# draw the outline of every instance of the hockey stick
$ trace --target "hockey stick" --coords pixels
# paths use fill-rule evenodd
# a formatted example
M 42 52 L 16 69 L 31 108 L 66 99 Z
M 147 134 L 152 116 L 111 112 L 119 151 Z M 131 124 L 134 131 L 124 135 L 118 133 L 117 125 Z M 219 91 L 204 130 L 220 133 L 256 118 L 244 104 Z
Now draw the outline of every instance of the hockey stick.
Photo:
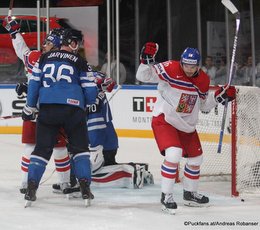
M 12 115 L 4 116 L 0 117 L 0 120 L 4 120 L 8 119 L 19 118 L 23 115 L 21 114 L 15 114 L 17 115 Z M 112 99 L 118 92 L 122 87 L 121 85 L 118 85 L 116 89 L 111 95 L 108 101 L 109 103 Z
M 4 116 L 0 117 L 0 120 L 4 120 L 9 119 L 18 118 L 22 116 L 22 114 L 16 114 L 18 115 L 14 115 Z
M 240 15 L 238 10 L 230 0 L 222 0 L 221 2 L 236 18 L 236 27 L 234 40 L 233 47 L 231 62 L 229 73 L 229 77 L 228 82 L 226 86 L 223 90 L 225 90 L 231 85 L 233 74 L 234 64 L 236 51 L 237 45 L 238 35 L 240 24 Z M 228 103 L 228 99 L 225 100 L 223 115 L 222 118 L 221 129 L 219 139 L 218 148 L 217 153 L 221 153 L 222 145 L 223 141 L 224 131 L 227 113 Z
M 116 89 L 111 95 L 108 101 L 109 103 L 112 99 L 118 92 L 122 87 L 121 85 L 118 85 Z
M 15 114 L 17 115 L 12 115 L 4 116 L 0 117 L 0 120 L 4 120 L 8 119 L 19 118 L 23 115 L 21 114 Z M 116 89 L 111 95 L 108 101 L 109 103 L 112 99 L 118 92 L 122 87 L 121 85 L 118 85 Z
M 9 5 L 8 16 L 11 16 L 12 14 L 13 4 L 14 0 L 10 0 Z
M 0 117 L 0 120 L 4 120 L 9 119 L 18 118 L 22 117 L 22 113 L 14 115 L 12 115 L 4 116 Z M 39 112 L 34 113 L 37 115 L 38 113 Z

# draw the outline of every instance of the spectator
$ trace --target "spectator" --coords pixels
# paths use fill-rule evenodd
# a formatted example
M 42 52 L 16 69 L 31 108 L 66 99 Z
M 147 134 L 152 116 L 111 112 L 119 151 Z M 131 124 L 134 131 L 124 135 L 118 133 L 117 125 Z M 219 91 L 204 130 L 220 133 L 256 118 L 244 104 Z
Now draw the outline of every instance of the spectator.
M 226 63 L 226 57 L 222 57 L 220 61 L 220 65 L 216 72 L 215 79 L 215 84 L 218 85 L 224 85 L 227 81 L 227 77 L 228 73 Z
M 212 56 L 207 56 L 205 60 L 205 64 L 206 65 L 202 66 L 202 70 L 210 77 L 210 84 L 212 85 L 216 85 L 215 81 L 216 73 L 217 68 L 214 65 Z
M 256 86 L 260 87 L 260 62 L 258 62 L 258 64 L 256 66 Z
M 241 85 L 245 85 L 248 86 L 252 85 L 252 77 L 253 73 L 252 60 L 252 56 L 248 56 L 247 61 L 244 66 L 243 65 L 240 69 L 239 67 L 237 71 L 237 76 L 240 80 L 241 81 L 237 83 L 240 83 Z
M 108 62 L 107 55 L 109 54 L 106 54 L 105 58 L 105 62 L 101 68 L 101 72 L 105 73 L 107 76 L 112 78 L 117 84 L 122 85 L 126 80 L 126 69 L 124 65 L 120 62 L 119 67 L 119 82 L 117 82 L 117 78 L 116 74 L 117 70 L 116 63 L 116 58 L 112 57 L 111 60 L 111 65 L 110 76 L 108 73 L 108 65 L 107 60 Z

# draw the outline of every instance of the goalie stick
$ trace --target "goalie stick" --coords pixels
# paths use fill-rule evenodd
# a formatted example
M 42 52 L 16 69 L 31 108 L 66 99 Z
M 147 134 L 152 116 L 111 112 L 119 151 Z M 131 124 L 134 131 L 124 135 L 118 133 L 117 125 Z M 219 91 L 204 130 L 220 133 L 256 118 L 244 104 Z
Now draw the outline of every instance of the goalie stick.
M 238 10 L 230 0 L 222 0 L 221 2 L 236 18 L 236 27 L 234 40 L 232 54 L 231 63 L 229 73 L 229 77 L 228 82 L 225 88 L 223 89 L 225 90 L 231 85 L 233 74 L 234 64 L 236 52 L 237 45 L 238 35 L 240 24 L 240 15 Z M 221 128 L 219 138 L 218 148 L 217 153 L 221 153 L 225 125 L 227 112 L 228 104 L 228 99 L 226 99 L 225 102 L 223 114 L 222 119 Z

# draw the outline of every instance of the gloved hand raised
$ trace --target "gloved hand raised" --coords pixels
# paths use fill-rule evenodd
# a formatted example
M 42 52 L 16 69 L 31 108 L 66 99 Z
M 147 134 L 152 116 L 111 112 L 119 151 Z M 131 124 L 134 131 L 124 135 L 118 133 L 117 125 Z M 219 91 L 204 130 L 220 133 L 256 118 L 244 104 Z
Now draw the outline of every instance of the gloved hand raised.
M 31 120 L 35 120 L 36 116 L 37 108 L 33 107 L 31 107 L 26 104 L 23 109 L 22 114 L 22 119 L 25 121 Z
M 17 97 L 20 99 L 26 98 L 28 89 L 28 83 L 19 83 L 16 85 L 16 89 L 15 90 L 17 94 Z
M 111 92 L 116 84 L 116 83 L 112 78 L 106 77 L 106 75 L 101 72 L 97 72 L 98 74 L 98 75 L 95 79 L 95 83 L 97 84 L 98 88 L 105 92 Z
M 111 78 L 105 78 L 102 84 L 101 83 L 101 87 L 102 91 L 107 92 L 111 92 L 116 84 L 116 82 Z
M 4 20 L 2 24 L 11 36 L 12 38 L 16 38 L 16 34 L 20 31 L 20 24 L 15 20 L 13 20 L 11 16 L 7 16 Z
M 220 88 L 215 92 L 215 99 L 217 102 L 223 104 L 221 105 L 225 105 L 225 101 L 227 98 L 228 102 L 233 101 L 236 97 L 236 88 L 234 86 L 230 86 L 226 89 L 225 90 L 226 86 L 222 87 L 218 87 Z
M 160 46 L 156 43 L 152 42 L 147 42 L 143 47 L 141 51 L 140 58 L 141 63 L 146 64 L 151 64 L 155 62 L 155 57 L 158 51 L 159 47 Z

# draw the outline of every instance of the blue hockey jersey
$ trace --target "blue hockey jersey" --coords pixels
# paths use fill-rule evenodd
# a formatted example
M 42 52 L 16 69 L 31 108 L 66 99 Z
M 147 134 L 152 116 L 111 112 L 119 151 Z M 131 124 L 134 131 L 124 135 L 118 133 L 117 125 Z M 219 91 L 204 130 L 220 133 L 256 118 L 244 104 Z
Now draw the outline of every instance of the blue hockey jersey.
M 29 82 L 27 100 L 28 107 L 36 107 L 38 100 L 40 104 L 64 104 L 73 106 L 77 106 L 84 109 L 87 104 L 94 104 L 98 90 L 96 85 L 94 82 L 94 76 L 91 68 L 86 61 L 80 56 L 64 50 L 57 51 L 52 51 L 42 55 L 38 63 L 35 64 L 32 75 Z
M 90 145 L 93 148 L 99 145 L 103 146 L 104 150 L 113 150 L 118 148 L 118 137 L 112 122 L 112 116 L 110 108 L 109 103 L 105 94 L 102 98 L 103 99 L 97 98 L 98 102 L 97 109 L 95 109 L 88 114 L 87 120 L 88 134 Z M 97 100 L 96 103 L 97 105 Z

